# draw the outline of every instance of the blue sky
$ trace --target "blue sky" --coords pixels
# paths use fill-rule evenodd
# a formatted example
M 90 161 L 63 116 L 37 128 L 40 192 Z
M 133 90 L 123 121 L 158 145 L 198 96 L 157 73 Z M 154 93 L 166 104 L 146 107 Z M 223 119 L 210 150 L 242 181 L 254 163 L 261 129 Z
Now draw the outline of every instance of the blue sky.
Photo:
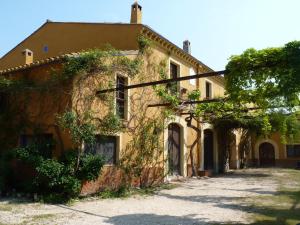
M 192 54 L 212 68 L 218 70 L 224 69 L 229 57 L 234 54 L 238 54 L 251 47 L 260 48 L 279 46 L 293 40 L 300 40 L 300 31 L 299 27 L 300 17 L 300 0 L 140 0 L 139 2 L 143 7 L 143 22 L 173 42 L 181 47 L 184 40 L 189 39 L 192 44 Z M 114 22 L 129 22 L 130 14 L 130 6 L 134 0 L 28 0 L 24 1 L 18 0 L 0 0 L 0 57 L 33 32 L 48 19 L 55 21 Z

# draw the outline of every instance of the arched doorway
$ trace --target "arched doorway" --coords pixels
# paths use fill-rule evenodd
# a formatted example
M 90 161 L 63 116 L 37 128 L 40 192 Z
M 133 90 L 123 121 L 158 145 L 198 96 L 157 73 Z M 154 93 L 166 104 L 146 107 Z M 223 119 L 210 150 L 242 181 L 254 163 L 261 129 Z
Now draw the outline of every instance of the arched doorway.
M 274 147 L 271 143 L 265 142 L 259 146 L 259 154 L 260 166 L 265 167 L 270 167 L 275 166 L 275 151 Z
M 181 150 L 180 152 L 181 144 L 181 130 L 179 125 L 174 123 L 171 123 L 168 127 L 168 156 L 169 174 L 172 175 L 181 175 L 181 166 L 180 162 L 181 160 L 180 156 Z
M 213 131 L 211 130 L 204 130 L 204 170 L 213 170 L 214 168 L 214 138 Z

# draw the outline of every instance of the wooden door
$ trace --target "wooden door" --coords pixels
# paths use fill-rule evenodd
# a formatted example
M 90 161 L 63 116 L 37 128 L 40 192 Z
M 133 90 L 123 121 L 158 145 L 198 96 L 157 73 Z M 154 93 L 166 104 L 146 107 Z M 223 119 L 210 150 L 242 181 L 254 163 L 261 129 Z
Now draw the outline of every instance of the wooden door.
M 168 126 L 168 157 L 169 173 L 172 175 L 180 175 L 180 166 L 181 168 L 180 161 L 180 152 L 181 144 L 180 139 L 181 135 L 180 134 L 180 126 L 176 124 L 173 123 Z
M 214 168 L 214 141 L 213 132 L 210 130 L 205 130 L 204 133 L 204 170 L 213 170 Z
M 273 145 L 269 143 L 262 143 L 259 148 L 259 152 L 260 166 L 265 167 L 271 167 L 275 166 L 275 151 Z

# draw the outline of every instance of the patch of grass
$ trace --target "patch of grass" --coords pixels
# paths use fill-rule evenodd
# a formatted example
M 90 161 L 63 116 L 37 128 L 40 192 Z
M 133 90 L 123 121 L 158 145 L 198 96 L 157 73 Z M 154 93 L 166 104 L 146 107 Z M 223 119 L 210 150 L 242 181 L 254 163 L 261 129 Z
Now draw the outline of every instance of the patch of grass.
M 38 214 L 40 215 L 35 215 L 27 217 L 21 224 L 17 224 L 20 225 L 27 225 L 31 224 L 29 225 L 38 224 L 45 224 L 46 221 L 48 225 L 48 223 L 49 221 L 54 219 L 57 215 L 53 214 Z M 1 225 L 1 222 L 0 224 Z
M 130 190 L 124 187 L 122 187 L 117 190 L 113 190 L 107 189 L 99 193 L 98 196 L 99 197 L 102 199 L 108 199 L 121 198 L 125 198 L 130 197 Z
M 300 223 L 300 171 L 285 169 L 270 171 L 273 175 L 271 179 L 273 179 L 279 184 L 279 188 L 276 195 L 253 198 L 249 199 L 249 212 L 253 213 L 253 219 L 254 221 L 253 225 L 295 225 Z
M 12 211 L 13 209 L 13 207 L 11 205 L 7 204 L 2 204 L 4 205 L 0 205 L 0 211 Z
M 8 225 L 6 224 L 5 224 L 0 221 L 0 225 Z
M 170 190 L 175 188 L 179 186 L 176 184 L 165 183 L 157 186 L 152 187 L 140 188 L 139 189 L 135 188 L 131 190 L 131 195 L 139 195 L 143 196 L 152 195 L 156 194 L 158 191 L 165 190 Z
M 131 188 L 121 187 L 120 189 L 116 190 L 110 190 L 108 189 L 101 192 L 97 195 L 102 199 L 106 199 L 123 198 L 129 198 L 129 197 L 138 195 L 139 196 L 144 196 L 153 195 L 159 191 L 162 190 L 170 190 L 175 188 L 179 185 L 174 184 L 170 184 L 166 183 L 167 184 L 162 184 L 154 187 L 136 188 Z
M 46 220 L 54 217 L 57 215 L 51 214 L 41 214 L 39 215 L 35 215 L 31 217 L 31 219 L 34 223 L 35 222 L 43 220 Z

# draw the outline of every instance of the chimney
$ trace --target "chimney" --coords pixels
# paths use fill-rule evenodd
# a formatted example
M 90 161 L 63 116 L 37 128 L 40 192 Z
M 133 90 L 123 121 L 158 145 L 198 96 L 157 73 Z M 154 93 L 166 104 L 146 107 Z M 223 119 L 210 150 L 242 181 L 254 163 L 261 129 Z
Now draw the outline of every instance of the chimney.
M 25 60 L 25 64 L 27 65 L 33 63 L 33 52 L 31 50 L 27 49 L 23 50 L 25 51 L 22 51 L 23 56 L 24 54 Z
M 183 49 L 186 53 L 191 54 L 191 44 L 189 40 L 187 40 L 183 42 Z
M 133 24 L 141 24 L 142 22 L 142 6 L 139 5 L 137 1 L 131 6 L 131 19 L 130 23 Z

